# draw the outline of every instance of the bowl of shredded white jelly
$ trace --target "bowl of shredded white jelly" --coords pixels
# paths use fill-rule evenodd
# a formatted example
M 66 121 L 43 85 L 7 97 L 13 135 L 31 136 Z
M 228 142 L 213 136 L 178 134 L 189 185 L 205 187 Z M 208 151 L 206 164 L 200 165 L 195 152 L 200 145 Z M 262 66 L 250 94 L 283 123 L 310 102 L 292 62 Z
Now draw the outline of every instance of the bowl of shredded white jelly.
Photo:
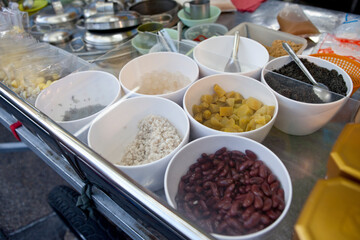
M 136 58 L 127 63 L 121 70 L 119 76 L 119 80 L 124 92 L 132 97 L 148 95 L 163 97 L 171 100 L 181 105 L 185 91 L 192 83 L 198 79 L 199 73 L 199 69 L 195 61 L 191 58 L 183 54 L 172 52 L 153 52 Z

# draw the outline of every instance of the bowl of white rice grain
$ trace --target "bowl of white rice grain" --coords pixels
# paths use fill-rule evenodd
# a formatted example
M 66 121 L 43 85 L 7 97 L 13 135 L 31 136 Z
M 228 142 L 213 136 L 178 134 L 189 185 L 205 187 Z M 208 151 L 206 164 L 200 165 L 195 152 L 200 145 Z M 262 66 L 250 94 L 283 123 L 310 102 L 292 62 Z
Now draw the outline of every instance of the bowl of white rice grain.
M 175 102 L 181 106 L 184 93 L 191 84 L 198 79 L 199 73 L 199 69 L 195 61 L 191 58 L 183 54 L 171 52 L 155 52 L 140 56 L 128 62 L 121 70 L 119 74 L 119 79 L 122 87 L 125 93 L 131 93 L 130 97 L 142 96 L 147 95 L 157 96 L 169 99 Z
M 163 181 L 166 168 L 169 161 L 176 152 L 189 141 L 190 127 L 189 121 L 185 112 L 179 105 L 172 101 L 167 99 L 155 96 L 139 96 L 139 97 L 127 99 L 115 105 L 105 113 L 96 118 L 90 127 L 88 135 L 88 143 L 91 148 L 107 160 L 115 165 L 136 182 L 152 191 L 156 191 L 163 188 Z

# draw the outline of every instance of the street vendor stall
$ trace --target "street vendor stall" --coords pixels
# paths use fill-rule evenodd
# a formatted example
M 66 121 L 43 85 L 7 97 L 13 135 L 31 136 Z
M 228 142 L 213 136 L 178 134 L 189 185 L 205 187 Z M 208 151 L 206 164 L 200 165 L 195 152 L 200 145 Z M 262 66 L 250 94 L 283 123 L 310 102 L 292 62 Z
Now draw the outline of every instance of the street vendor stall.
M 110 161 L 110 156 L 102 153 L 100 147 L 95 149 L 89 146 L 102 134 L 96 131 L 96 124 L 101 124 L 104 114 L 100 113 L 88 131 L 78 128 L 73 132 L 59 121 L 50 117 L 50 113 L 45 114 L 35 107 L 35 100 L 27 96 L 16 93 L 0 81 L 0 121 L 2 125 L 13 130 L 14 134 L 76 190 L 84 193 L 91 188 L 92 194 L 87 196 L 93 200 L 95 208 L 130 237 L 134 239 L 207 239 L 218 238 L 202 228 L 193 219 L 185 217 L 183 213 L 174 209 L 168 201 L 164 187 L 151 189 L 151 182 L 140 183 L 129 175 L 133 174 Z M 316 182 L 327 177 L 327 164 L 332 147 L 347 124 L 354 122 L 360 106 L 360 91 L 351 91 L 347 100 L 329 122 L 309 134 L 289 134 L 279 130 L 278 125 L 270 126 L 268 134 L 262 140 L 254 139 L 278 156 L 290 177 L 290 202 L 286 214 L 270 233 L 265 234 L 267 239 L 292 239 L 294 232 L 294 226 Z M 132 39 L 141 34 L 128 31 L 128 38 L 109 44 L 114 48 L 89 47 L 90 38 L 86 38 L 84 28 L 80 28 L 77 21 L 77 27 L 71 29 L 72 40 L 41 47 L 51 53 L 56 53 L 56 59 L 67 59 L 59 66 L 67 66 L 63 78 L 70 73 L 85 71 L 101 71 L 109 73 L 117 78 L 124 74 L 129 62 L 135 59 L 139 60 L 150 54 L 142 54 L 134 45 Z M 267 30 L 278 31 L 279 25 L 276 15 L 289 3 L 277 1 L 265 1 L 253 12 L 222 12 L 216 22 L 225 26 L 229 30 L 223 38 L 234 35 L 235 31 L 240 31 L 243 38 L 256 39 L 266 38 Z M 318 30 L 318 34 L 309 36 L 303 44 L 307 47 L 301 50 L 303 55 L 317 54 L 325 33 L 332 33 L 348 19 L 360 21 L 360 16 L 308 6 L 301 6 L 305 13 Z M 125 136 L 127 127 L 131 127 L 131 119 L 137 118 L 136 106 L 140 109 L 142 105 L 134 105 L 127 108 L 121 117 L 114 125 L 121 125 L 129 115 L 133 117 L 123 126 Z M 35 39 L 41 39 L 38 29 L 30 27 L 30 31 Z M 172 101 L 170 110 L 163 110 L 164 115 L 177 114 Z M 136 72 L 144 71 L 146 61 L 137 66 Z M 128 93 L 122 85 L 122 97 L 131 95 L 131 85 Z M 194 132 L 190 132 L 189 143 L 195 143 Z M 302 41 L 302 37 L 291 35 L 292 39 Z M 179 105 L 185 110 L 186 102 L 180 101 Z M 118 105 L 111 103 L 109 109 L 114 110 Z M 53 94 L 59 99 L 65 92 Z M 153 108 L 148 101 L 143 108 Z M 193 85 L 200 84 L 200 80 L 194 80 Z M 355 62 L 358 58 L 358 53 L 353 55 Z M 142 175 L 150 174 L 149 171 L 142 171 Z M 158 104 L 155 111 L 162 112 Z M 105 135 L 110 135 L 114 127 L 108 131 Z M 198 52 L 194 50 L 191 54 L 195 57 Z M 172 62 L 181 62 L 180 57 Z M 200 68 L 200 76 L 205 73 Z M 175 29 L 174 23 L 169 28 Z M 161 63 L 160 57 L 156 62 Z M 190 28 L 185 26 L 184 31 Z M 111 141 L 120 141 L 120 138 Z M 183 66 L 187 64 L 184 59 Z M 1 60 L 6 57 L 1 55 Z M 89 135 L 94 134 L 94 139 Z M 66 27 L 61 29 L 68 31 Z M 359 142 L 359 138 L 353 140 Z

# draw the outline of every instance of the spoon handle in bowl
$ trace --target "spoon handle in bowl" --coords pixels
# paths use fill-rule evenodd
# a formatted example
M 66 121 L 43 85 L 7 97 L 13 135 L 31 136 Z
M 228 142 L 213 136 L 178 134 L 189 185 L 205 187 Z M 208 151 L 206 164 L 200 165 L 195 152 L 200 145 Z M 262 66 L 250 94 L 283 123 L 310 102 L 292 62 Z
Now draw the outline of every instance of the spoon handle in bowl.
M 294 61 L 300 68 L 311 82 L 315 85 L 318 86 L 318 83 L 316 81 L 312 76 L 308 70 L 301 61 L 292 49 L 288 44 L 288 43 L 285 42 L 282 44 L 284 48 Z

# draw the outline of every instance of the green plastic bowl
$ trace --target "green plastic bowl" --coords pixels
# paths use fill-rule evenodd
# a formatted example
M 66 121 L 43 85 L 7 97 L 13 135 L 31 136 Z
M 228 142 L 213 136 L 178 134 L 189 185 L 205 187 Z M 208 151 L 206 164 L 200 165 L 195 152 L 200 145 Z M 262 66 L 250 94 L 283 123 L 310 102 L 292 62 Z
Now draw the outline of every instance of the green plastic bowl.
M 210 18 L 202 19 L 192 19 L 188 18 L 185 14 L 184 9 L 182 9 L 178 12 L 178 16 L 181 21 L 187 26 L 190 27 L 201 24 L 208 23 L 212 23 L 216 22 L 221 12 L 220 8 L 219 8 L 215 6 L 210 6 Z
M 141 54 L 145 54 L 149 53 L 150 50 L 157 42 L 150 41 L 150 38 L 153 38 L 155 35 L 151 33 L 147 33 L 143 34 L 137 34 L 131 41 L 132 46 Z M 172 29 L 168 28 L 165 28 L 165 29 L 172 39 L 175 40 L 177 39 L 177 34 L 178 36 L 177 30 Z

